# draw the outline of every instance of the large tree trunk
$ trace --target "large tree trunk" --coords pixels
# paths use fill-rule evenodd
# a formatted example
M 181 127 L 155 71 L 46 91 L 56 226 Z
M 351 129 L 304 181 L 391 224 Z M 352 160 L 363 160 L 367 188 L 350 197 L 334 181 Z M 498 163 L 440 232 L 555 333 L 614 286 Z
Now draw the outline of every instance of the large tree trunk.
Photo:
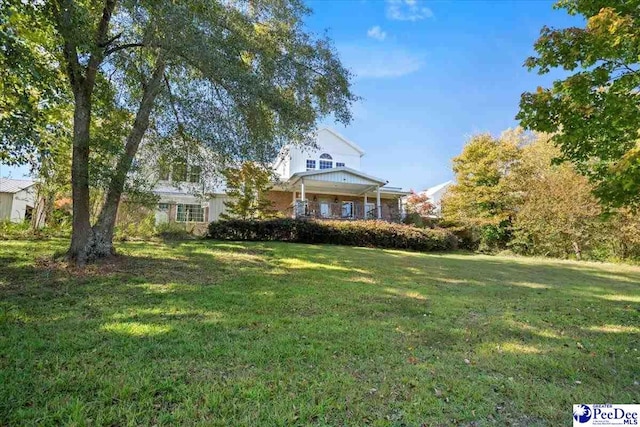
M 142 99 L 131 131 L 127 139 L 124 151 L 119 159 L 98 219 L 93 229 L 93 243 L 92 254 L 96 257 L 105 257 L 116 253 L 113 245 L 113 237 L 117 214 L 127 175 L 143 137 L 149 125 L 149 119 L 157 95 L 160 89 L 165 69 L 164 58 L 159 57 L 152 75 L 146 84 Z
M 72 234 L 70 247 L 67 253 L 67 258 L 82 266 L 90 257 L 88 249 L 91 244 L 93 234 L 90 223 L 89 172 L 89 151 L 91 108 L 90 95 L 81 88 L 74 92 L 75 101 L 74 120 L 72 168 L 72 189 L 73 209 Z
M 91 251 L 93 243 L 93 232 L 90 222 L 89 163 L 90 137 L 90 130 L 92 98 L 98 70 L 104 59 L 105 49 L 108 44 L 108 34 L 110 22 L 117 0 L 104 0 L 102 16 L 97 26 L 93 47 L 86 66 L 80 61 L 78 54 L 76 28 L 74 24 L 76 11 L 76 6 L 72 0 L 66 0 L 59 3 L 53 2 L 53 10 L 56 21 L 56 27 L 64 39 L 63 52 L 66 62 L 66 70 L 74 96 L 74 119 L 72 165 L 72 190 L 73 208 L 72 235 L 70 247 L 67 253 L 67 259 L 80 265 L 84 265 L 87 261 L 93 258 Z

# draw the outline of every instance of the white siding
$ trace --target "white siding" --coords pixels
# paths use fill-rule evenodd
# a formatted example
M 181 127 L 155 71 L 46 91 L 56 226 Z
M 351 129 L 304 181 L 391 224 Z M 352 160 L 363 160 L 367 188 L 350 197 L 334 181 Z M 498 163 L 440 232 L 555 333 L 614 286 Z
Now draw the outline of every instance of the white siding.
M 209 200 L 209 222 L 218 220 L 221 214 L 226 212 L 226 207 L 223 203 L 229 199 L 229 197 L 222 195 L 218 195 L 215 197 Z
M 354 184 L 375 185 L 376 183 L 365 178 L 348 173 L 344 171 L 337 171 L 333 172 L 330 172 L 318 175 L 310 176 L 305 178 L 305 181 L 317 181 L 334 182 Z
M 316 170 L 319 170 L 319 165 L 320 155 L 324 153 L 329 154 L 332 158 L 333 167 L 335 168 L 338 162 L 344 163 L 345 167 L 357 170 L 361 170 L 361 153 L 339 137 L 327 129 L 323 129 L 318 132 L 317 144 L 319 148 L 318 150 L 313 150 L 306 148 L 294 147 L 290 147 L 288 154 L 284 154 L 284 160 L 276 169 L 276 173 L 284 180 L 288 179 L 294 173 L 307 171 L 306 163 L 307 159 L 316 161 Z
M 14 222 L 19 222 L 23 221 L 25 217 L 25 213 L 27 206 L 31 207 L 35 207 L 35 191 L 33 187 L 29 187 L 14 194 L 13 197 L 13 203 L 12 203 L 10 219 Z
M 9 193 L 0 193 L 0 221 L 10 219 L 12 208 L 13 198 L 13 194 Z

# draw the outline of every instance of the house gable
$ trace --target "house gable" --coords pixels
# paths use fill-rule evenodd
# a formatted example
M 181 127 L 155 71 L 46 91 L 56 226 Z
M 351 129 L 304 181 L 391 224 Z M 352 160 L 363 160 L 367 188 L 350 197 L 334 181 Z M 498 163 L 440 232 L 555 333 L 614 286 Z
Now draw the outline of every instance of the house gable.
M 345 167 L 356 170 L 361 170 L 361 158 L 364 154 L 363 150 L 355 144 L 349 141 L 331 129 L 323 128 L 318 131 L 317 136 L 317 149 L 302 147 L 290 147 L 288 155 L 288 165 L 281 165 L 277 172 L 285 179 L 296 173 L 307 171 L 307 160 L 311 161 L 315 166 L 315 170 L 320 170 L 321 165 L 319 161 L 328 162 L 324 165 L 331 165 L 332 168 L 341 167 Z

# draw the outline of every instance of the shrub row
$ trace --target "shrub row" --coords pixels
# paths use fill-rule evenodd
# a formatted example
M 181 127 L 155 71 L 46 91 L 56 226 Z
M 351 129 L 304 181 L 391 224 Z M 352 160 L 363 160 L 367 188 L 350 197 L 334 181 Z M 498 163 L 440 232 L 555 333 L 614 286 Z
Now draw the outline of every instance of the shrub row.
M 445 251 L 457 248 L 457 238 L 448 231 L 441 229 L 421 229 L 401 224 L 396 224 L 380 221 L 358 221 L 298 220 L 286 218 L 265 220 L 227 220 L 212 222 L 209 226 L 208 238 L 222 240 L 283 241 L 314 244 L 325 243 L 341 245 L 405 249 L 420 251 Z

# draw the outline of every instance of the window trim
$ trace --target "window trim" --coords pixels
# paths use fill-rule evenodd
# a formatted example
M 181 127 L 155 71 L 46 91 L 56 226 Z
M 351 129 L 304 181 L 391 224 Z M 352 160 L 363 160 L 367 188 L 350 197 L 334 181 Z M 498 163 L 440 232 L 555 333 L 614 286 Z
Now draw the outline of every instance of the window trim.
M 331 155 L 327 153 L 322 153 L 319 157 L 319 159 L 328 160 L 333 160 L 333 159 Z
M 341 218 L 346 219 L 351 219 L 355 217 L 355 205 L 354 201 L 350 200 L 344 200 L 340 202 L 341 204 Z M 349 216 L 345 216 L 343 215 L 344 211 L 344 206 L 346 205 L 350 205 L 350 211 L 349 209 L 350 214 Z
M 206 223 L 206 208 L 201 205 L 202 204 L 186 203 L 177 203 L 176 205 L 175 222 L 184 223 Z M 190 222 L 189 217 L 188 213 L 187 215 L 187 219 L 186 221 L 180 220 L 178 218 L 179 210 L 179 206 L 195 206 L 200 207 L 198 208 L 202 210 L 202 221 L 191 220 Z
M 319 160 L 319 170 L 333 169 L 333 161 L 327 160 Z M 323 165 L 324 164 L 325 167 L 324 168 Z M 328 167 L 326 167 L 327 166 L 328 164 Z
M 314 170 L 316 170 L 316 163 L 317 163 L 315 159 L 307 159 L 306 162 L 306 167 L 307 171 Z M 310 165 L 311 162 L 313 165 L 312 167 L 308 166 Z
M 189 183 L 193 183 L 197 184 L 202 182 L 202 167 L 198 165 L 188 165 L 187 170 L 187 181 L 185 181 Z M 193 174 L 193 168 L 197 168 L 198 169 L 197 180 L 192 180 Z

